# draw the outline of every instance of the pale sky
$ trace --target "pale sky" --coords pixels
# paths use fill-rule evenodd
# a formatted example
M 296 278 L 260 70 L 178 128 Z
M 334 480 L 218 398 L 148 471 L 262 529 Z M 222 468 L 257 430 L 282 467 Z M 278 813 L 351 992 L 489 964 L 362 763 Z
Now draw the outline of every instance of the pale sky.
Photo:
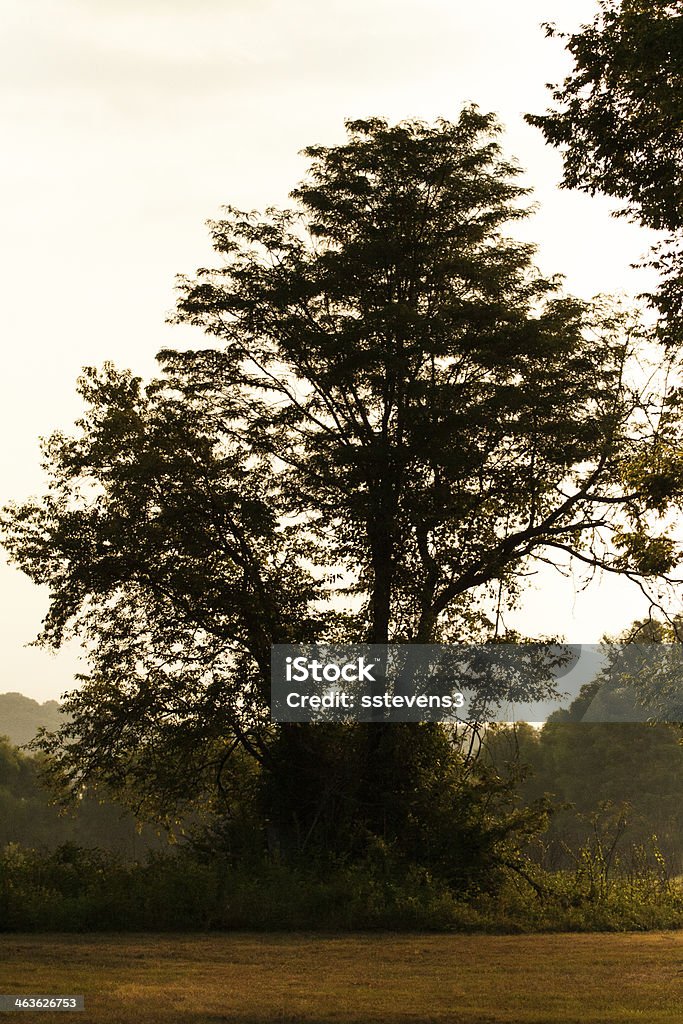
M 212 261 L 204 222 L 219 215 L 221 203 L 250 209 L 284 204 L 306 167 L 298 151 L 308 144 L 341 142 L 344 118 L 383 115 L 394 121 L 409 117 L 454 119 L 469 100 L 497 113 L 507 129 L 503 149 L 520 162 L 542 208 L 524 230 L 540 247 L 538 261 L 545 271 L 565 273 L 568 290 L 585 298 L 599 292 L 639 293 L 649 281 L 628 266 L 647 250 L 649 234 L 609 215 L 610 203 L 560 191 L 561 160 L 523 120 L 524 112 L 542 112 L 550 101 L 543 84 L 560 79 L 569 67 L 560 42 L 544 39 L 543 20 L 571 29 L 594 16 L 593 0 L 303 0 L 0 0 L 0 156 L 1 320 L 3 340 L 1 504 L 40 493 L 43 487 L 37 439 L 57 428 L 67 429 L 80 412 L 73 385 L 82 367 L 109 360 L 148 376 L 159 347 L 188 344 L 189 330 L 164 324 L 174 304 L 174 277 Z M 1 566 L 0 691 L 16 690 L 40 700 L 57 698 L 83 669 L 75 646 L 55 656 L 27 646 L 39 629 L 47 598 L 15 569 Z M 574 643 L 589 643 L 629 623 L 645 607 L 631 586 L 613 581 L 582 594 L 544 579 L 526 603 L 525 617 L 538 632 L 561 632 Z

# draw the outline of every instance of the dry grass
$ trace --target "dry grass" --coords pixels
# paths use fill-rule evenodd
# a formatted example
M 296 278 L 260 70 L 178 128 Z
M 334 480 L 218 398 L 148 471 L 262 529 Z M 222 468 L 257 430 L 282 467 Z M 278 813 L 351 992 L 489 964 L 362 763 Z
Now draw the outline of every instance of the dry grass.
M 20 1023 L 74 1020 L 75 1024 L 218 1024 L 225 1021 L 240 1024 L 447 1024 L 602 1024 L 676 1024 L 683 1016 L 683 936 L 680 932 L 679 933 L 494 936 L 380 934 L 328 937 L 293 934 L 152 935 L 128 936 L 0 936 L 0 993 L 28 992 L 85 994 L 86 1013 L 74 1016 L 44 1012 L 5 1017 Z

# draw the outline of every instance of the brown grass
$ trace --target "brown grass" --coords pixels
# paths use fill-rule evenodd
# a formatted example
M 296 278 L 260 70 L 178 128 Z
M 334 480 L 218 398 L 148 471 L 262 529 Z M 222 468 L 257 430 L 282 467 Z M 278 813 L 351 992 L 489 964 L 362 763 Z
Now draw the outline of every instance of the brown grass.
M 293 934 L 150 935 L 130 936 L 0 936 L 0 993 L 85 994 L 85 1014 L 23 1013 L 2 1018 L 20 1024 L 72 1020 L 76 1024 L 220 1024 L 299 1024 L 575 1024 L 674 1024 L 683 1018 L 683 933 L 493 936 L 380 934 L 327 937 Z

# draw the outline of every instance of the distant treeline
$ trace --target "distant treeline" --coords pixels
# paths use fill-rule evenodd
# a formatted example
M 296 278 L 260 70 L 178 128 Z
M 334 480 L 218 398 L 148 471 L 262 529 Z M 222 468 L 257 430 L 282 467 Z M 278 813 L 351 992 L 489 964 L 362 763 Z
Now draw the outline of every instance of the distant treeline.
M 0 850 L 8 844 L 18 844 L 27 848 L 53 850 L 66 842 L 84 847 L 96 847 L 119 854 L 128 859 L 136 859 L 150 849 L 166 847 L 168 842 L 147 826 L 139 832 L 133 815 L 119 806 L 107 801 L 101 802 L 92 795 L 86 795 L 66 811 L 54 805 L 39 776 L 40 759 L 19 749 L 0 736 Z
M 554 720 L 539 730 L 524 724 L 496 728 L 485 735 L 484 754 L 501 774 L 517 773 L 519 802 L 528 805 L 547 796 L 552 808 L 547 829 L 532 841 L 532 857 L 550 871 L 571 867 L 578 849 L 599 836 L 614 845 L 614 857 L 637 857 L 637 850 L 655 842 L 672 876 L 683 874 L 683 752 L 679 728 L 669 725 L 580 723 Z M 147 826 L 140 831 L 132 814 L 116 804 L 87 794 L 66 812 L 55 806 L 40 779 L 40 759 L 0 737 L 0 848 L 9 843 L 52 850 L 65 843 L 112 851 L 134 860 L 150 849 L 162 849 L 168 843 Z
M 601 831 L 604 836 L 613 835 L 618 854 L 652 843 L 653 836 L 672 876 L 683 874 L 683 750 L 680 727 L 667 725 L 574 722 L 571 708 L 538 730 L 524 724 L 497 727 L 486 732 L 484 753 L 501 773 L 514 772 L 521 776 L 517 785 L 520 801 L 527 804 L 548 795 L 554 808 L 547 830 L 535 841 L 535 856 L 550 870 L 571 866 L 575 851 Z M 40 726 L 55 730 L 63 722 L 58 701 L 41 704 L 19 693 L 0 694 L 0 847 L 11 842 L 27 847 L 54 849 L 66 842 L 86 847 L 99 847 L 134 859 L 149 849 L 167 845 L 148 827 L 139 832 L 132 814 L 115 804 L 86 795 L 66 815 L 54 806 L 39 779 L 39 759 L 17 748 L 34 738 Z M 582 709 L 576 700 L 576 717 Z
M 64 718 L 60 713 L 60 703 L 53 700 L 41 704 L 34 700 L 18 692 L 0 693 L 0 736 L 4 736 L 14 745 L 21 746 L 29 743 L 36 735 L 40 727 L 55 731 L 64 722 Z
M 528 804 L 548 795 L 553 808 L 547 829 L 534 840 L 535 856 L 549 870 L 565 869 L 575 864 L 577 852 L 587 844 L 599 842 L 612 851 L 612 861 L 637 861 L 643 850 L 655 844 L 671 876 L 683 875 L 683 749 L 680 726 L 638 723 L 585 723 L 559 717 L 537 730 L 523 723 L 498 729 L 486 737 L 487 754 L 500 771 L 521 771 L 522 777 L 517 785 L 521 800 Z
M 58 701 L 48 701 L 42 704 L 17 692 L 0 694 L 0 848 L 12 842 L 28 848 L 54 850 L 65 842 L 85 847 L 98 847 L 134 860 L 148 850 L 167 846 L 167 842 L 148 827 L 139 830 L 131 813 L 108 801 L 101 802 L 92 795 L 86 795 L 67 811 L 54 805 L 51 796 L 41 783 L 39 776 L 40 759 L 19 748 L 31 742 L 41 727 L 55 731 L 64 721 Z

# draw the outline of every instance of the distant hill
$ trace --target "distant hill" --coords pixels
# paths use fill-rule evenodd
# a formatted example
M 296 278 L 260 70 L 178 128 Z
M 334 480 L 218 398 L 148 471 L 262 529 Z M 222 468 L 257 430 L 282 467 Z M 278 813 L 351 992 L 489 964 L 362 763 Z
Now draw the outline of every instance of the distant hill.
M 40 703 L 17 692 L 0 694 L 0 736 L 7 736 L 11 743 L 17 746 L 27 743 L 35 737 L 39 727 L 44 726 L 52 731 L 63 723 L 63 718 L 60 714 L 60 704 L 55 700 Z

